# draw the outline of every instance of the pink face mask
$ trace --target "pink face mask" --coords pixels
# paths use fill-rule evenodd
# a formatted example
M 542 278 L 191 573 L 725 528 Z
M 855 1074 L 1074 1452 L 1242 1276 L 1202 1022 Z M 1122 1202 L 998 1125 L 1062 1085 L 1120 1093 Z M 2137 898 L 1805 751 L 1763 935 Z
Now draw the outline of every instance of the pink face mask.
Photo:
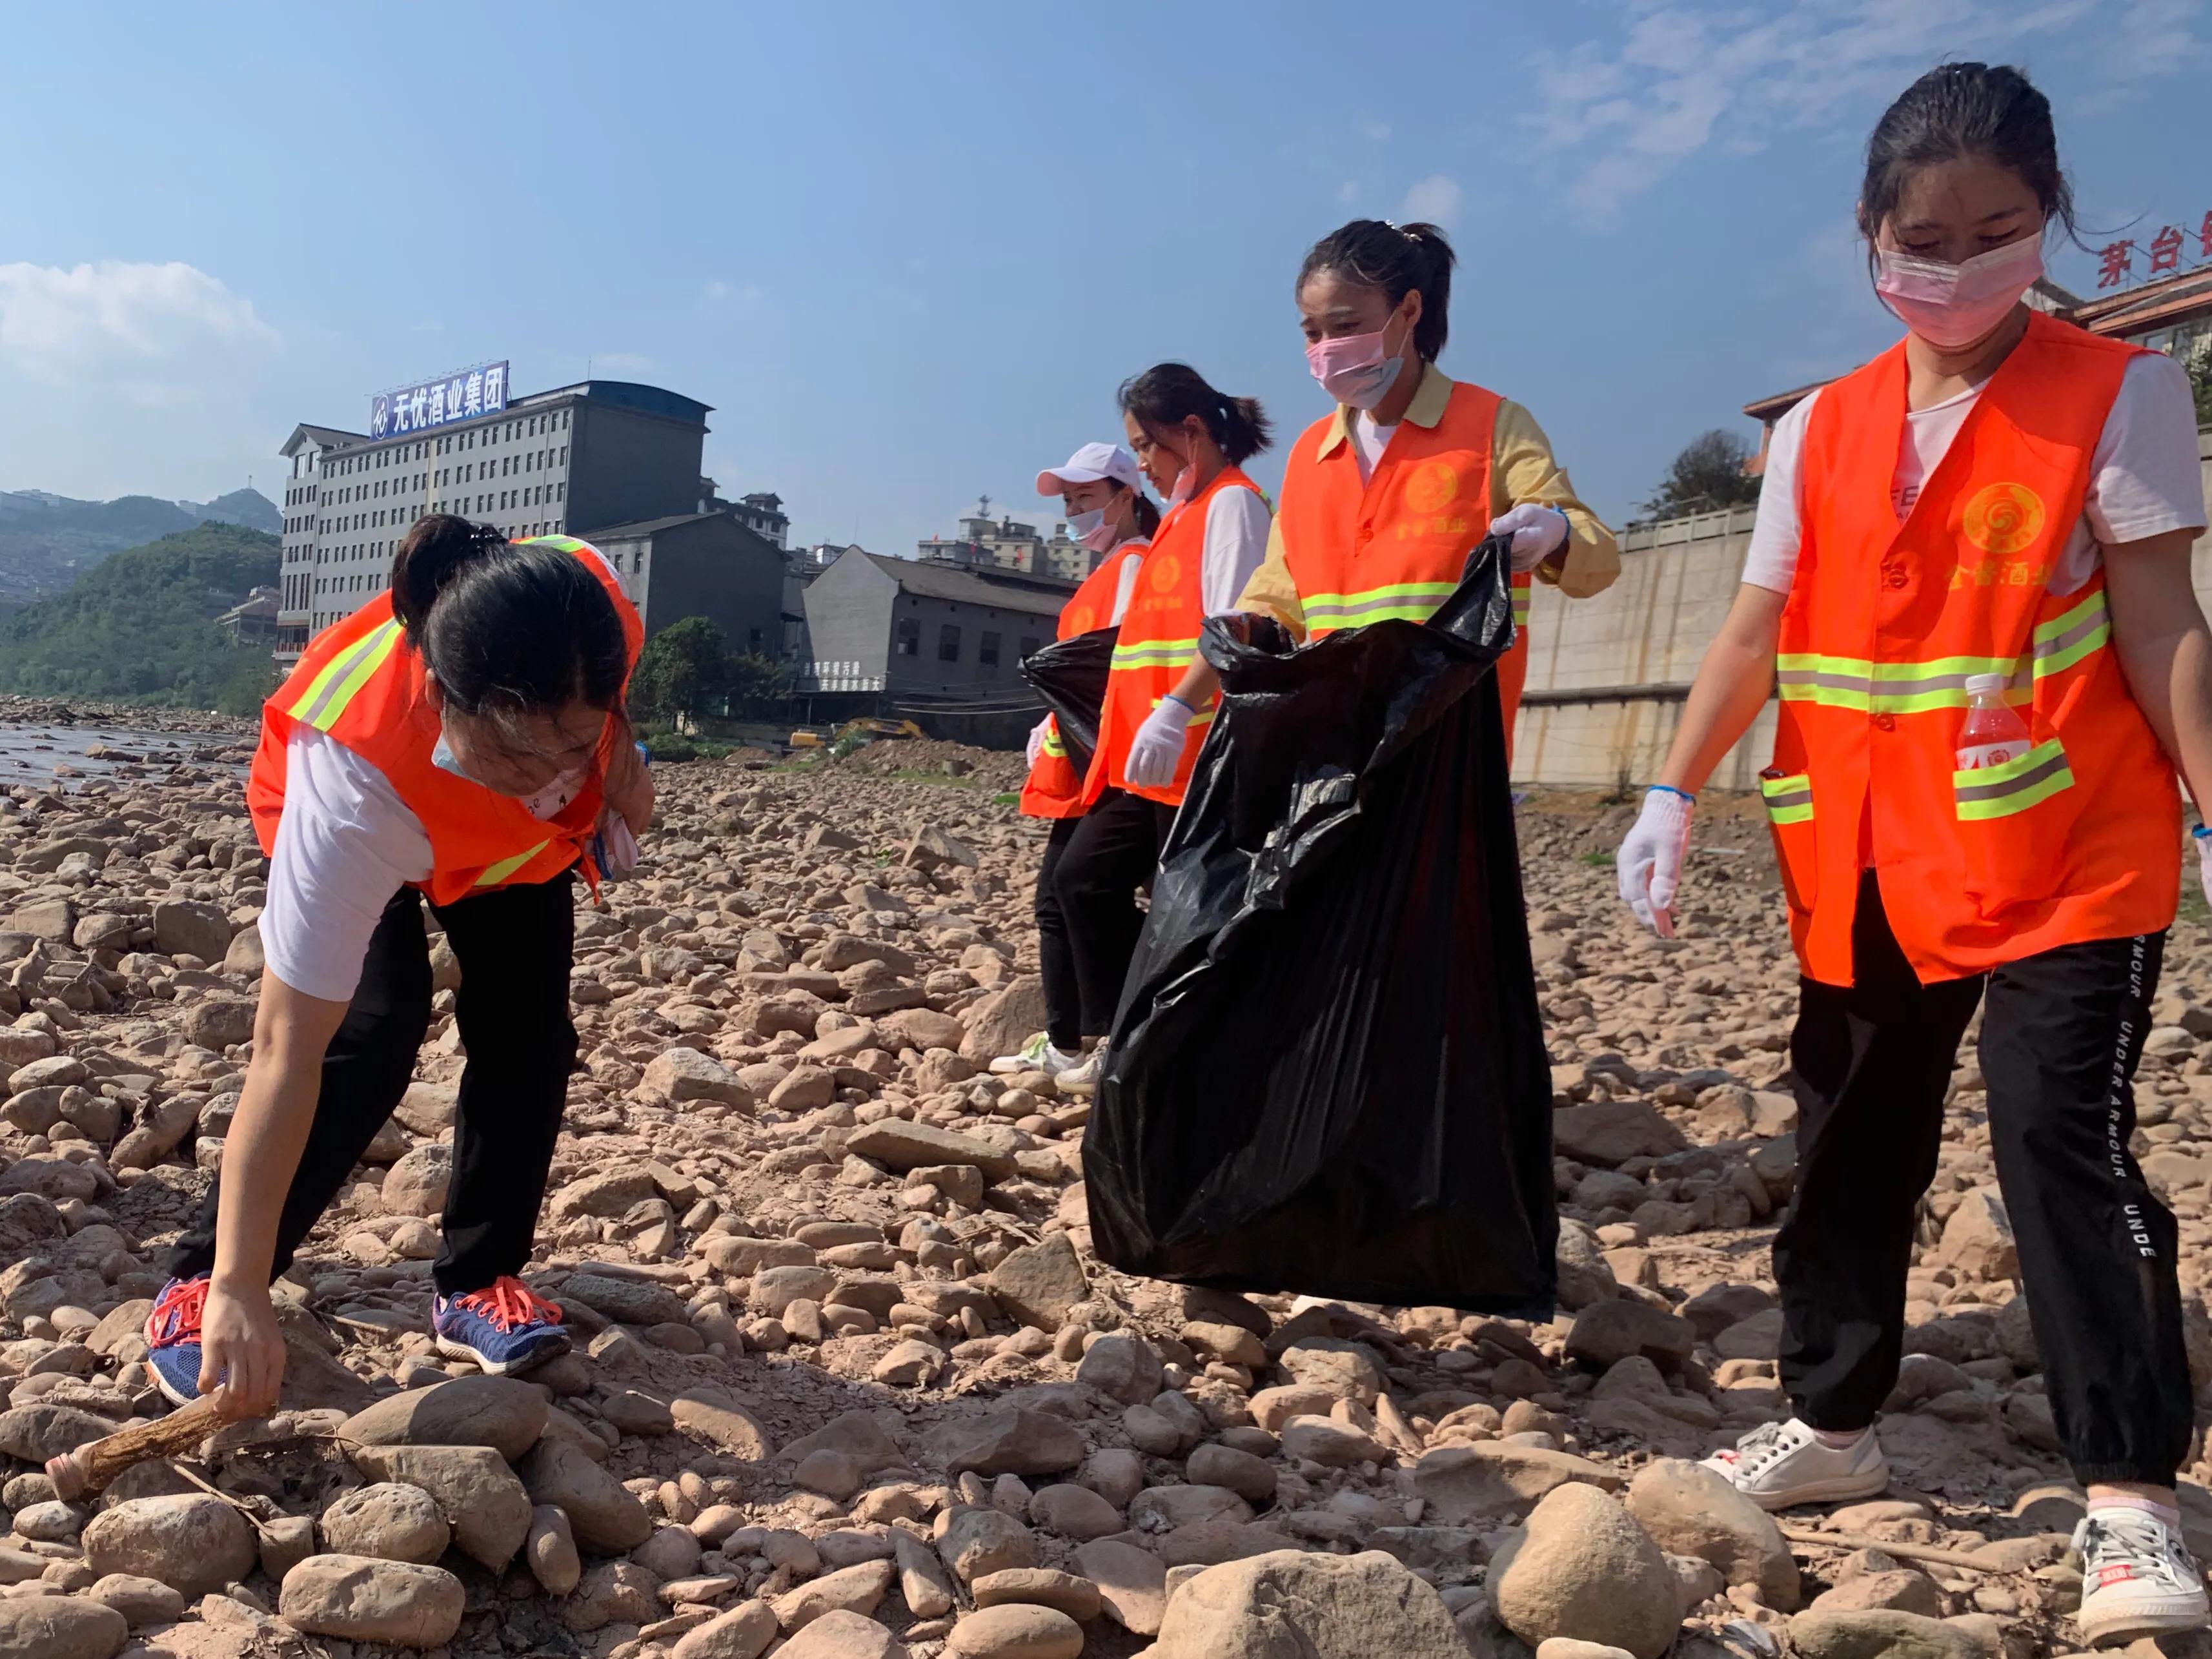
M 1380 331 L 1312 342 L 1305 349 L 1310 373 L 1338 404 L 1361 410 L 1372 410 L 1387 396 L 1405 365 L 1402 355 L 1393 354 L 1387 345 L 1388 325 Z
M 1963 349 L 1990 336 L 2044 270 L 2039 237 L 2028 236 L 1955 265 L 1888 250 L 1878 251 L 1879 273 L 1875 286 L 1887 306 L 1907 327 L 1933 345 L 1947 350 Z

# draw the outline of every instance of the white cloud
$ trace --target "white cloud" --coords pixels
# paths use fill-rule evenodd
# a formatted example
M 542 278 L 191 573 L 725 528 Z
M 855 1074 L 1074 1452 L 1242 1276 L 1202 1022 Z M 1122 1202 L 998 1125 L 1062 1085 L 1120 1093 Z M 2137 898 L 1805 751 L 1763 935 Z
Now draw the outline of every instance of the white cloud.
M 1398 210 L 1398 218 L 1401 222 L 1430 222 L 1449 228 L 1455 217 L 1465 197 L 1462 187 L 1456 180 L 1440 173 L 1424 178 L 1408 189 Z
M 2040 41 L 2078 46 L 2107 83 L 2171 72 L 2208 54 L 2199 32 L 2208 0 L 1784 0 L 1768 6 L 1695 10 L 1661 0 L 1623 0 L 1625 29 L 1615 40 L 1540 56 L 1534 64 L 1540 106 L 1526 118 L 1541 148 L 1561 155 L 1577 172 L 1570 198 L 1585 215 L 1601 216 L 1710 147 L 1736 154 L 1756 150 L 1792 130 L 1866 121 L 1916 75 L 1944 58 L 2013 56 Z
M 277 334 L 258 316 L 251 301 L 230 290 L 221 280 L 184 262 L 135 263 L 110 260 L 68 268 L 0 263 L 0 359 L 37 378 L 58 383 L 90 380 L 117 380 L 146 401 L 167 404 L 188 400 L 192 387 L 222 376 L 243 350 L 260 351 L 277 344 Z

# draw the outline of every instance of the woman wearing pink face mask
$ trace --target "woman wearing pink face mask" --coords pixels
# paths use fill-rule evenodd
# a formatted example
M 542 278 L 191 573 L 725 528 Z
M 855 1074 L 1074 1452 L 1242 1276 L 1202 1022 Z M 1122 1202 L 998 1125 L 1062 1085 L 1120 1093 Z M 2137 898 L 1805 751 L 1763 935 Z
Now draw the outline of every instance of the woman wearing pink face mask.
M 2075 1544 L 2083 1559 L 2082 1636 L 2090 1645 L 2194 1627 L 2207 1619 L 2206 1590 L 2182 1543 L 2172 1480 L 2191 1443 L 2192 1404 L 2176 1273 L 2177 1228 L 2131 1155 L 2134 1074 L 2179 891 L 2177 769 L 2200 804 L 2212 787 L 2212 639 L 2191 586 L 2191 544 L 2205 521 L 2191 392 L 2179 364 L 2028 309 L 2046 232 L 2073 222 L 2047 102 L 2017 70 L 1964 63 L 1923 76 L 1885 113 L 1870 139 L 1858 213 L 1880 295 L 1908 330 L 1901 343 L 1797 404 L 1775 431 L 1742 589 L 1697 677 L 1666 763 L 1617 860 L 1621 894 L 1641 920 L 1668 933 L 1695 792 L 1780 686 L 1775 761 L 1764 782 L 1802 977 L 1791 1053 L 1800 1118 L 1796 1194 L 1773 1250 L 1784 1320 L 1779 1370 L 1796 1414 L 1758 1431 L 1710 1465 L 1767 1509 L 1879 1494 L 1889 1474 L 1872 1425 L 1899 1374 L 1916 1206 L 1935 1174 L 1955 1048 L 1979 1006 L 1989 1127 L 2057 1435 L 2089 1498 Z
M 1290 453 L 1267 558 L 1240 598 L 1238 609 L 1274 617 L 1303 638 L 1388 618 L 1425 619 L 1458 584 L 1469 551 L 1488 532 L 1511 538 L 1515 608 L 1522 635 L 1497 671 L 1508 748 L 1528 657 L 1526 629 L 1531 578 L 1541 578 L 1572 598 L 1602 592 L 1619 574 L 1614 538 L 1579 501 L 1543 433 L 1525 409 L 1470 382 L 1455 382 L 1435 366 L 1445 344 L 1453 251 L 1435 226 L 1358 220 L 1324 238 L 1308 252 L 1296 286 L 1311 373 L 1339 407 L 1303 433 Z

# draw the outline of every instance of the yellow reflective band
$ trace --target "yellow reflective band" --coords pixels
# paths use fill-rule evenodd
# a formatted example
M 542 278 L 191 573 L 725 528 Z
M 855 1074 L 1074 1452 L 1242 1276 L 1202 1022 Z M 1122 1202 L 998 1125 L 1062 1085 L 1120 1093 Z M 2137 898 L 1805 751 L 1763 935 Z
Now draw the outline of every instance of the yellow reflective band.
M 487 866 L 473 884 L 477 887 L 494 885 L 503 881 L 521 869 L 551 844 L 549 837 L 523 853 Z
M 1041 754 L 1055 758 L 1066 758 L 1067 751 L 1055 725 L 1048 729 L 1041 745 Z
M 1783 700 L 1869 712 L 1917 713 L 1966 707 L 1965 682 L 1971 675 L 2002 674 L 2019 686 L 2019 660 L 2009 658 L 1954 656 L 1900 663 L 1873 663 L 1864 659 L 1805 653 L 1778 653 L 1777 659 L 1778 686 Z M 2031 653 L 2033 678 L 2040 679 L 2075 666 L 2110 641 L 2109 613 L 2101 592 L 2036 629 Z
M 1794 775 L 1774 778 L 1761 778 L 1760 787 L 1771 821 L 1778 825 L 1810 821 L 1814 815 L 1809 775 Z
M 382 624 L 341 655 L 321 673 L 289 713 L 319 731 L 330 732 L 352 699 L 390 657 L 402 634 L 401 625 L 395 620 Z
M 1956 816 L 1966 821 L 1989 820 L 2021 812 L 2073 786 L 2075 781 L 2060 742 L 2054 738 L 2035 746 L 2020 758 L 1989 768 L 1954 771 Z
M 587 544 L 575 538 L 555 533 L 526 538 L 517 545 L 541 544 L 579 555 L 587 547 Z
M 1142 641 L 1127 645 L 1117 644 L 1111 656 L 1110 668 L 1116 671 L 1150 666 L 1184 666 L 1197 653 L 1199 642 L 1196 638 L 1182 640 Z

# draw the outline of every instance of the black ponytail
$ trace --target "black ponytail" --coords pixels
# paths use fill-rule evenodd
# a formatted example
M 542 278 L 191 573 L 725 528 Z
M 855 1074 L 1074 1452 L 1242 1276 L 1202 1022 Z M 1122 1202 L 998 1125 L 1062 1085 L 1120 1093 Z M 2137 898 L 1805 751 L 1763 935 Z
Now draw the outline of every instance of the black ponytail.
M 1874 262 L 1874 242 L 1883 223 L 1893 214 L 1911 174 L 1927 165 L 1970 158 L 1985 160 L 2014 172 L 2035 195 L 2047 219 L 2063 227 L 2069 239 L 2079 240 L 2070 185 L 2060 165 L 2051 107 L 2045 96 L 2015 67 L 1970 62 L 1942 65 L 1920 77 L 1884 112 L 1869 137 L 1857 218 Z
M 1409 291 L 1422 295 L 1422 314 L 1413 331 L 1415 354 L 1425 362 L 1436 362 L 1447 343 L 1451 276 L 1456 256 L 1440 228 L 1421 222 L 1401 226 L 1382 220 L 1354 220 L 1316 242 L 1301 265 L 1294 291 L 1302 290 L 1308 281 L 1321 271 L 1332 271 L 1360 286 L 1383 291 L 1395 308 Z
M 1122 384 L 1118 393 L 1119 408 L 1148 430 L 1177 428 L 1194 416 L 1200 418 L 1229 463 L 1237 465 L 1269 447 L 1272 427 L 1256 398 L 1229 397 L 1215 390 L 1195 369 L 1179 362 L 1164 362 L 1135 375 Z
M 451 708 L 464 715 L 505 715 L 556 710 L 577 701 L 603 710 L 618 709 L 629 668 L 627 642 L 613 601 L 583 558 L 544 543 L 510 544 L 499 530 L 447 514 L 418 520 L 403 538 L 392 570 L 392 609 Z
M 1137 535 L 1149 541 L 1157 532 L 1161 520 L 1160 510 L 1141 490 L 1133 491 L 1132 520 Z

